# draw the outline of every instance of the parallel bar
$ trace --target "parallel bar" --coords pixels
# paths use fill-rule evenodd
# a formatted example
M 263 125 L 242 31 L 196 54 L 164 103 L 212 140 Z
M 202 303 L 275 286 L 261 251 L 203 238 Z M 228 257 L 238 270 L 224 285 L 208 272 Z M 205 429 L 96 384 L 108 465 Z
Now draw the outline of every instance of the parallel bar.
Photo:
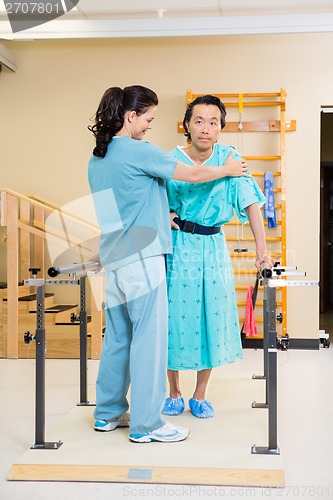
M 274 378 L 273 368 L 270 366 L 271 358 L 269 351 L 271 349 L 276 348 L 276 341 L 277 337 L 276 326 L 276 294 L 275 289 L 265 287 L 267 291 L 267 321 L 265 350 L 266 358 L 266 375 L 267 379 L 266 384 L 266 401 L 269 407 L 272 397 L 271 393 L 272 387 L 271 383 L 271 379 Z M 272 332 L 275 332 L 273 337 Z M 269 422 L 270 420 L 270 413 L 269 415 Z M 276 372 L 275 375 L 276 378 Z
M 289 280 L 277 280 L 271 279 L 273 280 L 268 280 L 268 286 L 272 288 L 275 288 L 280 287 L 285 288 L 289 286 L 296 287 L 308 287 L 319 286 L 319 281 L 313 281 L 305 280 L 301 281 Z
M 48 270 L 48 276 L 55 277 L 59 275 L 70 274 L 75 274 L 79 275 L 88 273 L 86 271 L 92 271 L 98 268 L 101 264 L 97 261 L 88 261 L 90 262 L 85 262 L 72 264 L 67 266 L 57 267 L 50 267 Z
M 80 404 L 84 404 L 87 403 L 87 323 L 86 300 L 86 277 L 80 277 L 80 342 Z
M 36 383 L 35 406 L 35 443 L 33 448 L 41 447 L 44 446 L 45 440 L 45 285 L 36 286 L 36 334 L 35 338 L 36 344 Z
M 268 413 L 269 411 L 268 426 L 268 449 L 275 454 L 279 454 L 279 450 L 277 442 L 277 349 L 272 347 L 268 350 L 269 364 L 268 389 L 269 399 L 268 406 L 269 404 Z M 272 338 L 270 344 L 273 340 L 276 345 L 276 338 L 277 334 L 276 331 L 273 331 L 269 333 Z
M 46 355 L 45 350 L 46 346 L 45 341 L 45 284 L 36 285 L 36 298 L 37 302 L 36 319 L 36 333 L 35 337 L 36 345 L 36 383 L 35 406 L 35 442 L 31 449 L 51 449 L 56 450 L 62 445 L 62 441 L 56 442 L 45 442 L 45 357 Z
M 276 347 L 277 333 L 275 329 L 276 323 L 276 289 L 268 287 L 268 281 L 273 281 L 272 280 L 263 280 L 265 285 L 264 290 L 265 292 L 264 307 L 264 377 L 266 381 L 266 403 L 253 403 L 252 408 L 268 408 L 268 446 L 259 446 L 253 445 L 251 449 L 251 454 L 265 454 L 278 455 L 280 452 L 277 443 L 277 349 Z M 261 377 L 252 377 L 256 379 Z
M 88 401 L 87 396 L 87 322 L 86 299 L 86 276 L 82 276 L 79 281 L 80 285 L 80 312 L 79 316 L 80 326 L 80 401 L 77 406 L 91 406 L 95 404 L 94 402 Z

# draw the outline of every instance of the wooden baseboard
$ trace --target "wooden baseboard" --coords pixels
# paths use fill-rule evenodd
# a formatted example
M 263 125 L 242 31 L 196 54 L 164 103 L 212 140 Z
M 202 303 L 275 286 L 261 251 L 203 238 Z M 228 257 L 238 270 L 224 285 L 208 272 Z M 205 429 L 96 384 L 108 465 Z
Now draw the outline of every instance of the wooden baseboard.
M 251 487 L 284 487 L 284 472 L 280 470 L 230 469 L 154 467 L 139 467 L 92 465 L 83 465 L 13 464 L 7 479 L 14 481 L 64 481 L 97 482 L 145 483 L 160 484 L 205 485 Z

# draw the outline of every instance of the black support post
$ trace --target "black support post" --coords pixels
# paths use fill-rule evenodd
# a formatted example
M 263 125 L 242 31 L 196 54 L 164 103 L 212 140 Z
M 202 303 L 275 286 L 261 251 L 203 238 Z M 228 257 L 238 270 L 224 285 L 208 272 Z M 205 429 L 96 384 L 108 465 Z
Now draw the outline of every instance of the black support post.
M 266 379 L 266 403 L 252 403 L 253 408 L 268 408 L 268 446 L 266 447 L 253 445 L 251 449 L 251 454 L 272 454 L 276 455 L 281 454 L 277 445 L 277 349 L 276 344 L 277 340 L 276 323 L 276 287 L 269 287 L 268 281 L 265 281 L 264 290 L 264 352 Z
M 45 283 L 36 286 L 36 292 L 37 307 L 36 318 L 36 334 L 35 338 L 36 342 L 36 382 L 35 405 L 35 443 L 30 449 L 57 449 L 61 446 L 62 442 L 45 442 L 45 354 L 46 345 L 45 340 Z
M 79 280 L 80 288 L 80 311 L 79 315 L 80 329 L 80 401 L 77 406 L 92 406 L 96 403 L 92 401 L 88 401 L 87 396 L 87 322 L 86 299 L 86 276 L 82 276 Z
M 279 454 L 279 449 L 277 443 L 277 350 L 276 345 L 277 331 L 269 331 L 269 346 L 268 353 L 269 365 L 268 388 L 268 414 L 269 412 L 268 421 L 268 446 L 267 453 L 272 454 Z

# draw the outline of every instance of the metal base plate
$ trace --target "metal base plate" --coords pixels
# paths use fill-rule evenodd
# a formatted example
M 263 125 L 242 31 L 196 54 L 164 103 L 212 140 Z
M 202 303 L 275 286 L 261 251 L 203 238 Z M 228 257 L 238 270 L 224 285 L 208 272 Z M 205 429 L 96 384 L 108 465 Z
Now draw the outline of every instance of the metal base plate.
M 77 406 L 96 406 L 96 402 L 94 401 L 88 401 L 86 402 L 81 402 L 77 403 Z
M 259 403 L 253 402 L 251 406 L 253 407 L 251 408 L 261 408 L 266 409 L 268 408 L 268 404 L 266 403 Z
M 45 442 L 41 444 L 35 444 L 29 449 L 40 449 L 55 450 L 59 449 L 62 444 L 64 444 L 60 441 L 56 442 Z
M 251 453 L 254 454 L 260 454 L 279 455 L 280 453 L 280 452 L 279 448 L 259 447 L 255 445 L 254 444 L 251 448 Z

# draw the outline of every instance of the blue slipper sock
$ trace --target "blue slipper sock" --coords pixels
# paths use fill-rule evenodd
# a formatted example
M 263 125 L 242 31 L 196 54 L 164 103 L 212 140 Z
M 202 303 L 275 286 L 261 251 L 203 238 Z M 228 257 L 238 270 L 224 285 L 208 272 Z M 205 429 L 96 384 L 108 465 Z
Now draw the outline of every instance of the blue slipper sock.
M 210 402 L 206 401 L 208 400 L 201 401 L 191 398 L 189 401 L 189 406 L 192 413 L 195 417 L 200 418 L 209 418 L 213 417 L 215 413 L 213 407 Z
M 185 404 L 184 400 L 181 396 L 180 398 L 166 398 L 163 408 L 161 412 L 162 414 L 171 416 L 175 416 L 179 415 L 183 412 L 185 408 Z

